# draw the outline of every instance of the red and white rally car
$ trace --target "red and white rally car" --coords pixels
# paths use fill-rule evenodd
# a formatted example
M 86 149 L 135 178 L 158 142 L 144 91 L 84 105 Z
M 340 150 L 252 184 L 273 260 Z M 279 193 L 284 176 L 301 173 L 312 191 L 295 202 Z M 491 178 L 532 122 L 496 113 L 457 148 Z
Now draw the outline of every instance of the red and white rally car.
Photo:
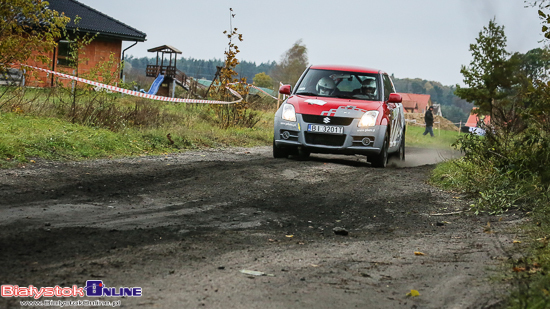
M 402 161 L 405 157 L 405 132 L 406 128 L 401 96 L 395 92 L 394 84 L 388 74 L 383 71 L 359 67 L 324 65 L 314 65 L 305 70 L 293 91 L 290 85 L 282 85 L 279 92 L 289 96 L 275 114 L 273 152 L 274 158 L 284 158 L 294 154 L 306 158 L 312 153 L 324 153 L 354 155 L 359 154 L 367 156 L 367 161 L 377 167 L 386 167 L 389 154 L 397 154 Z

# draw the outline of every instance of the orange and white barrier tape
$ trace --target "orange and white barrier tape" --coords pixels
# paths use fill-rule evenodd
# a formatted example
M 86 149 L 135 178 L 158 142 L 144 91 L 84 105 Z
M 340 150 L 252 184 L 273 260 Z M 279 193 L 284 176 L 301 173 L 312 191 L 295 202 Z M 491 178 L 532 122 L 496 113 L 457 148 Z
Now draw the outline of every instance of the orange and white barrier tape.
M 248 86 L 258 90 L 259 91 L 263 93 L 272 98 L 277 100 L 278 98 L 271 95 L 260 88 L 254 85 L 244 83 L 242 84 L 248 85 Z M 229 85 L 240 84 L 238 83 L 232 83 Z
M 150 95 L 145 93 L 134 91 L 118 87 L 104 84 L 97 82 L 88 80 L 70 75 L 37 67 L 26 65 L 21 64 L 21 66 L 27 67 L 33 69 L 38 70 L 67 78 L 73 80 L 81 82 L 98 87 L 104 88 L 113 91 L 144 98 L 155 100 L 178 103 L 191 103 L 214 104 L 234 104 L 242 101 L 243 99 L 239 93 L 232 89 L 228 88 L 232 94 L 233 94 L 240 99 L 236 101 L 228 102 L 224 101 L 202 100 L 192 99 L 172 98 L 154 95 Z

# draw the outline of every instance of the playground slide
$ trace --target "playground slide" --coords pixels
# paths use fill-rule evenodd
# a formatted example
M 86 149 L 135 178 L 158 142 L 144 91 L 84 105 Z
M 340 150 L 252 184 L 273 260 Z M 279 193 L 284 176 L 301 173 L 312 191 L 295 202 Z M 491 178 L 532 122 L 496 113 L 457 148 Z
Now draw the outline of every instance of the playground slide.
M 159 74 L 151 86 L 151 87 L 147 93 L 147 94 L 154 95 L 158 92 L 160 86 L 164 79 L 164 75 Z

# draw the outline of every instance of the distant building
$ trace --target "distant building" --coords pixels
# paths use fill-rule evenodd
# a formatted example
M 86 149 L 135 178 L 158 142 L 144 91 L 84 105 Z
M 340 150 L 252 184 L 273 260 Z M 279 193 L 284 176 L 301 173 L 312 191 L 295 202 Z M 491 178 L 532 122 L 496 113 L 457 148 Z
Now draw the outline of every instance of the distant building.
M 402 102 L 405 112 L 412 113 L 425 113 L 429 106 L 432 106 L 431 96 L 426 94 L 399 93 L 402 97 L 403 101 Z M 433 114 L 442 114 L 437 112 Z
M 473 114 L 477 108 L 478 107 L 473 107 L 472 110 L 466 123 L 465 126 L 470 127 L 477 127 L 478 122 L 480 121 L 480 117 L 477 116 L 479 115 Z M 490 116 L 486 115 L 488 116 L 481 116 L 481 119 L 482 117 L 484 123 L 487 125 L 490 123 Z
M 86 55 L 82 56 L 88 60 L 80 64 L 79 71 L 74 73 L 83 73 L 88 71 L 99 63 L 109 59 L 112 52 L 117 59 L 121 59 L 123 53 L 122 48 L 122 41 L 144 42 L 146 39 L 146 34 L 115 19 L 75 0 L 49 0 L 49 9 L 63 13 L 72 20 L 66 26 L 69 34 L 73 33 L 73 29 L 78 29 L 78 33 L 83 34 L 87 33 L 99 35 L 88 45 L 83 50 Z M 45 65 L 41 62 L 32 58 L 25 64 L 43 68 L 55 71 L 63 70 L 73 75 L 72 69 L 68 66 L 69 46 L 70 37 L 58 40 L 58 46 L 52 51 L 47 56 L 52 60 L 49 65 Z M 26 82 L 36 86 L 44 87 L 53 85 L 54 79 L 52 75 L 40 72 L 37 79 L 30 79 Z M 74 20 L 77 15 L 81 18 L 80 23 L 75 25 Z

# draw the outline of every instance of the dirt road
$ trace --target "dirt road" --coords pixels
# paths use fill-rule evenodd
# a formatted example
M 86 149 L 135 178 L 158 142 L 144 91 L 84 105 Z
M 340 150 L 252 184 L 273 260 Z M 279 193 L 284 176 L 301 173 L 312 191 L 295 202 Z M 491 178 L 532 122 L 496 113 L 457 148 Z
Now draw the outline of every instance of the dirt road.
M 261 148 L 200 151 L 168 156 L 67 163 L 40 162 L 25 168 L 0 171 L 0 284 L 24 287 L 85 286 L 87 280 L 101 280 L 106 287 L 141 287 L 142 297 L 101 297 L 100 300 L 119 301 L 124 308 L 487 308 L 499 307 L 506 288 L 498 279 L 498 268 L 508 256 L 513 236 L 505 232 L 518 221 L 515 217 L 485 218 L 451 213 L 464 210 L 469 204 L 463 197 L 443 192 L 425 183 L 433 164 L 454 154 L 434 150 L 408 149 L 406 164 L 393 162 L 387 169 L 372 168 L 362 158 L 314 155 L 307 161 L 271 158 L 270 148 Z M 0 297 L 0 308 L 20 308 L 20 302 L 30 298 Z M 406 296 L 415 289 L 420 296 Z M 80 300 L 84 298 L 63 298 L 67 300 Z

